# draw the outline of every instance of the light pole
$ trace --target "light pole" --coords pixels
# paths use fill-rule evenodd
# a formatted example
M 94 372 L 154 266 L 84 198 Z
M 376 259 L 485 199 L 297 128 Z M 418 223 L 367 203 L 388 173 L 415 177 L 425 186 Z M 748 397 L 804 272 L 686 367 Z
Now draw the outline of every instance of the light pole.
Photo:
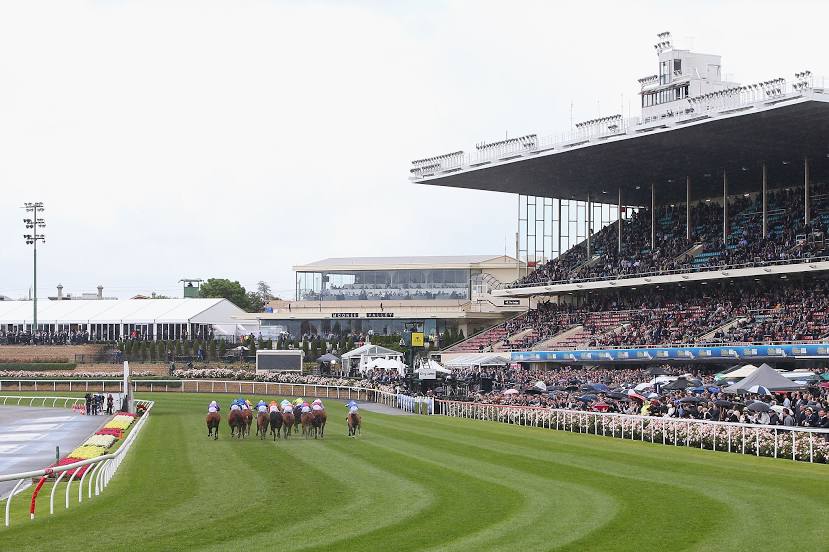
M 36 341 L 37 323 L 37 244 L 39 240 L 45 244 L 45 234 L 39 231 L 45 227 L 45 221 L 40 213 L 44 212 L 44 206 L 42 202 L 26 202 L 23 207 L 27 213 L 32 213 L 31 218 L 23 218 L 26 229 L 32 233 L 23 234 L 27 245 L 33 245 L 33 314 L 32 337 Z

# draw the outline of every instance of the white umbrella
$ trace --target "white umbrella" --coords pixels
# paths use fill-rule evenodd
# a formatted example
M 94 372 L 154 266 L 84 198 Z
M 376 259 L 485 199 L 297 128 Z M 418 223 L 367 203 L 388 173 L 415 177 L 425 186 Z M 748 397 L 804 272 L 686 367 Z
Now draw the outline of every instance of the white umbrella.
M 769 389 L 761 385 L 754 385 L 747 389 L 748 393 L 764 395 L 771 396 L 772 394 Z
M 519 391 L 515 389 L 509 389 L 505 391 L 502 393 L 505 395 L 515 395 L 519 394 Z
M 533 387 L 534 387 L 542 391 L 547 391 L 547 388 L 546 383 L 540 380 L 535 383 Z

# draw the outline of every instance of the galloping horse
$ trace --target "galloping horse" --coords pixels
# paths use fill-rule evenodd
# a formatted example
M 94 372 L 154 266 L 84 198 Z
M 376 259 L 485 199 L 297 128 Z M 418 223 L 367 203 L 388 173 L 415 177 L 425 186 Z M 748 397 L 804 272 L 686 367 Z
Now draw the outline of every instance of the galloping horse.
M 310 438 L 311 434 L 312 426 L 314 415 L 312 412 L 301 413 L 301 418 L 302 434 L 306 439 Z
M 319 435 L 319 438 L 324 438 L 324 429 L 327 419 L 326 414 L 324 410 L 318 410 L 311 413 L 312 417 L 311 422 L 315 440 Z
M 244 432 L 243 436 L 245 437 L 249 436 L 251 427 L 253 422 L 253 412 L 249 409 L 243 409 L 242 413 L 244 424 L 243 428 Z
M 231 429 L 231 437 L 235 436 L 239 438 L 243 437 L 245 429 L 244 430 L 245 423 L 243 415 L 240 410 L 231 410 L 229 414 L 228 421 L 229 425 Z
M 221 418 L 219 412 L 208 412 L 206 419 L 206 423 L 208 430 L 208 437 L 213 437 L 216 441 L 218 438 L 218 434 L 219 426 Z
M 283 424 L 283 435 L 286 440 L 290 435 L 295 422 L 295 417 L 293 412 L 285 412 L 282 414 Z
M 268 431 L 269 417 L 268 412 L 258 412 L 257 417 L 257 434 L 263 441 L 266 436 Z
M 280 434 L 281 429 L 283 424 L 283 415 L 278 411 L 271 411 L 269 415 L 270 431 L 273 436 L 273 440 L 276 441 Z
M 361 430 L 361 418 L 360 414 L 356 412 L 353 412 L 348 415 L 347 419 L 348 427 L 348 436 L 352 437 L 360 434 Z
M 293 424 L 294 428 L 293 428 L 295 434 L 299 433 L 299 427 L 301 423 L 302 413 L 302 409 L 301 404 L 293 407 L 293 416 L 294 420 Z

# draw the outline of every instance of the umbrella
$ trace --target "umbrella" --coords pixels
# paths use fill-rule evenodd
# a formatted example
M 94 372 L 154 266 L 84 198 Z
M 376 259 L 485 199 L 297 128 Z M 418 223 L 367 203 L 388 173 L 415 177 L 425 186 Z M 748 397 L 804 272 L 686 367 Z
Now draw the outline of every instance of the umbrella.
M 610 389 L 607 385 L 599 383 L 591 385 L 592 389 L 593 390 L 600 393 L 606 393 L 610 391 Z
M 719 393 L 721 390 L 721 388 L 716 386 L 711 386 L 707 388 L 710 393 Z
M 677 402 L 684 403 L 697 403 L 704 402 L 704 399 L 697 397 L 685 397 L 681 399 Z
M 660 366 L 655 366 L 648 369 L 647 373 L 654 376 L 663 375 L 667 375 L 668 373 L 665 369 Z
M 540 389 L 536 387 L 531 387 L 524 390 L 525 395 L 526 394 L 540 395 L 543 391 Z
M 644 402 L 647 398 L 645 397 L 640 394 L 633 392 L 629 392 L 628 395 L 630 399 L 634 399 L 639 400 Z
M 747 408 L 748 410 L 756 412 L 769 412 L 771 409 L 769 405 L 763 402 L 758 401 L 750 404 Z
M 597 399 L 596 395 L 583 395 L 585 396 L 578 397 L 577 401 L 578 400 L 582 402 L 589 402 L 597 400 Z
M 656 392 L 652 392 L 647 395 L 648 400 L 649 399 L 654 399 L 659 397 L 659 394 L 655 393 Z
M 608 397 L 611 398 L 619 400 L 628 398 L 626 397 L 628 396 L 624 393 L 614 391 L 607 394 Z
M 688 389 L 693 393 L 703 393 L 706 391 L 705 387 L 693 387 Z
M 761 385 L 754 385 L 747 389 L 748 393 L 771 396 L 772 394 L 769 389 Z
M 330 353 L 327 353 L 317 358 L 318 363 L 319 362 L 327 362 L 325 363 L 338 362 L 339 358 L 334 355 Z
M 547 387 L 546 383 L 540 380 L 533 385 L 533 388 L 537 389 L 540 391 L 547 391 Z
M 605 412 L 609 410 L 609 405 L 605 403 L 598 403 L 594 405 L 593 405 L 592 409 L 596 411 L 603 412 Z
M 829 388 L 829 381 L 824 381 L 819 384 L 819 387 L 824 389 Z
M 581 386 L 580 386 L 579 390 L 586 393 L 593 392 L 594 390 L 593 385 L 589 384 L 585 384 Z
M 519 391 L 516 389 L 509 389 L 505 391 L 502 393 L 505 395 L 515 395 L 519 394 Z
M 733 402 L 726 400 L 716 400 L 712 402 L 714 405 L 727 408 L 731 408 L 735 404 Z

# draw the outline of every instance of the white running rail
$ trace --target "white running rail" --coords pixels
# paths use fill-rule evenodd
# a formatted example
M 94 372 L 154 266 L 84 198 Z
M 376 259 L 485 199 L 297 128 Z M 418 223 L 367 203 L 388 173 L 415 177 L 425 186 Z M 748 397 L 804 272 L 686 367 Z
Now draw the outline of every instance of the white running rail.
M 50 496 L 50 514 L 54 514 L 54 501 L 57 484 L 63 480 L 68 471 L 85 466 L 93 466 L 85 470 L 78 483 L 78 502 L 83 502 L 84 485 L 86 481 L 87 498 L 91 499 L 93 495 L 97 496 L 106 488 L 149 417 L 155 401 L 135 400 L 136 405 L 143 404 L 146 408 L 144 415 L 139 418 L 120 446 L 115 452 L 90 459 L 61 466 L 11 474 L 0 474 L 0 482 L 16 481 L 15 487 L 5 500 L 4 511 L 6 528 L 10 525 L 11 502 L 25 481 L 34 478 L 45 480 L 52 476 L 56 477 Z M 0 396 L 0 404 L 6 405 L 47 406 L 51 401 L 51 406 L 71 407 L 72 405 L 84 402 L 84 398 L 44 396 Z M 77 470 L 68 479 L 65 492 L 65 508 L 69 508 L 72 482 L 76 479 Z M 34 519 L 34 510 L 30 510 L 31 518 Z

